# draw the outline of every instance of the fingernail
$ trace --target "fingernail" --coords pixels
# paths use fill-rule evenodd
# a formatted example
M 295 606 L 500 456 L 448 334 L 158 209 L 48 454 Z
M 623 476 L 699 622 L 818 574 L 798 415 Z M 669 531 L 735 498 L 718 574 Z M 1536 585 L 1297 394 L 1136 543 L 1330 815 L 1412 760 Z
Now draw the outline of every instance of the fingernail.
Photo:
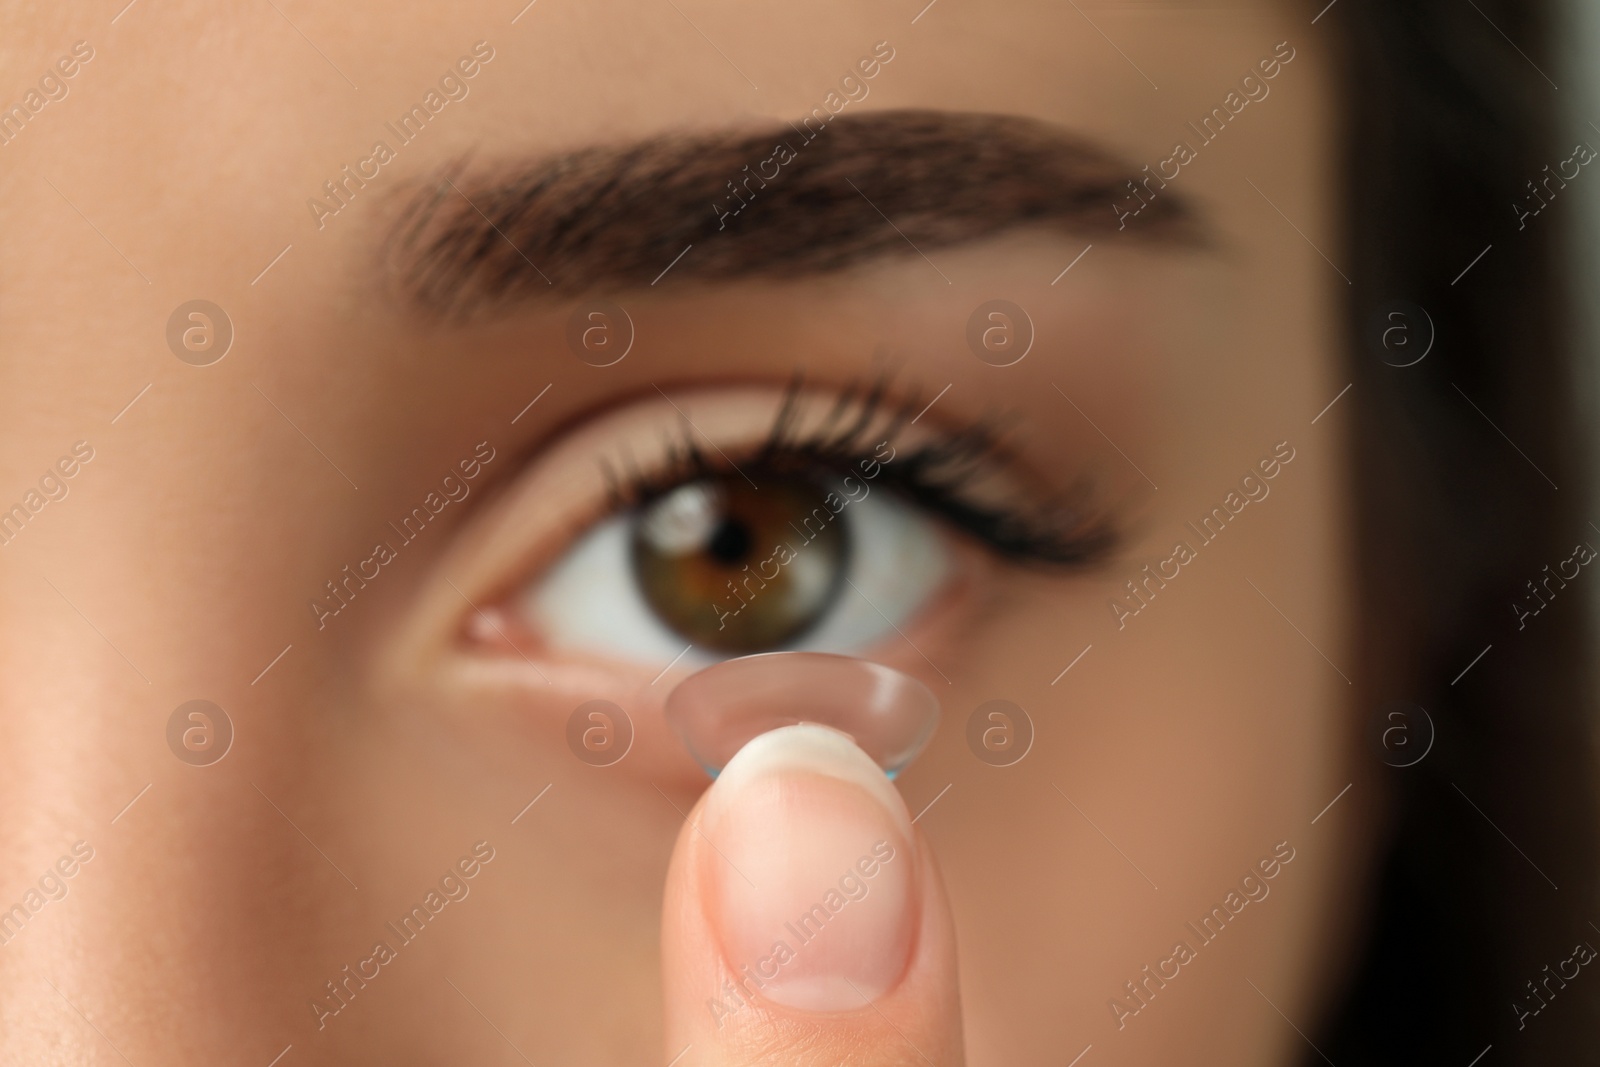
M 745 993 L 793 1008 L 818 1012 L 860 1009 L 896 987 L 906 968 L 914 940 L 918 910 L 910 818 L 904 803 L 879 767 L 843 733 L 811 723 L 772 730 L 753 739 L 730 760 L 711 790 L 700 827 L 711 847 L 701 849 L 710 922 L 718 933 L 733 982 Z

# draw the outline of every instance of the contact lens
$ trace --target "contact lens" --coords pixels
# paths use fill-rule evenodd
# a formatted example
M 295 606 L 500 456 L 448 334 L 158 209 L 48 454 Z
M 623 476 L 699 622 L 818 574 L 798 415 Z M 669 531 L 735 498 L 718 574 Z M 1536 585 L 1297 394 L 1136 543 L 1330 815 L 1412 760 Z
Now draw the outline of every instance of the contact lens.
M 696 760 L 713 778 L 750 739 L 771 730 L 800 723 L 821 724 L 846 733 L 892 778 L 921 752 L 937 726 L 940 708 L 936 696 L 918 680 L 891 667 L 844 655 L 807 652 L 772 652 L 726 660 L 695 673 L 674 688 L 665 701 L 665 716 Z

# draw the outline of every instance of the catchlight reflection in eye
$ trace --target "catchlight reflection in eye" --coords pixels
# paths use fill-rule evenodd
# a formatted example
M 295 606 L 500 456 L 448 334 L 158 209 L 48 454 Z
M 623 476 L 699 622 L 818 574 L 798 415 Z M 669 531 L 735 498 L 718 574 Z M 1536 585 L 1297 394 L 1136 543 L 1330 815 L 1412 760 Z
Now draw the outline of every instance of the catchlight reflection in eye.
M 647 663 L 665 663 L 692 646 L 684 661 L 709 662 L 729 656 L 784 649 L 858 653 L 906 621 L 940 588 L 950 569 L 949 551 L 931 516 L 865 480 L 821 474 L 815 477 L 747 469 L 750 480 L 736 473 L 702 475 L 670 489 L 636 509 L 607 518 L 586 532 L 528 593 L 526 608 L 547 641 L 555 647 L 586 650 Z

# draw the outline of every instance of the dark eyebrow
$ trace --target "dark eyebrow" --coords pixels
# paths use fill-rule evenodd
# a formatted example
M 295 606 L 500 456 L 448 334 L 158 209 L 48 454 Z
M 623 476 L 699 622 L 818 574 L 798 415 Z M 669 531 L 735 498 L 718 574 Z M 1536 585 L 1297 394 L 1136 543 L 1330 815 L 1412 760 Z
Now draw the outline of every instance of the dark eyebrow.
M 1051 225 L 1090 235 L 1121 232 L 1129 238 L 1179 245 L 1199 243 L 1199 226 L 1183 198 L 1110 153 L 1052 124 L 1012 115 L 900 110 L 849 114 L 766 130 L 668 134 L 626 144 L 592 146 L 523 164 L 457 167 L 425 185 L 407 204 L 388 242 L 388 260 L 406 297 L 432 313 L 463 313 L 527 298 L 733 279 L 782 279 L 839 270 L 877 256 L 907 256 L 994 236 L 1017 227 Z M 1121 217 L 1144 203 L 1136 218 Z

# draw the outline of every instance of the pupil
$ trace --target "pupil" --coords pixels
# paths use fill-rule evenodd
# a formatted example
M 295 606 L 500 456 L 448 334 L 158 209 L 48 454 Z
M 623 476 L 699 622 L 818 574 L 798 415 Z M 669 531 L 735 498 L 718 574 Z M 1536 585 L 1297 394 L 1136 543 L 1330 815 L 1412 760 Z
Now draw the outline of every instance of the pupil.
M 711 537 L 707 549 L 710 555 L 720 563 L 729 564 L 737 563 L 745 557 L 751 547 L 751 532 L 745 523 L 733 518 L 724 518 L 718 525 Z

